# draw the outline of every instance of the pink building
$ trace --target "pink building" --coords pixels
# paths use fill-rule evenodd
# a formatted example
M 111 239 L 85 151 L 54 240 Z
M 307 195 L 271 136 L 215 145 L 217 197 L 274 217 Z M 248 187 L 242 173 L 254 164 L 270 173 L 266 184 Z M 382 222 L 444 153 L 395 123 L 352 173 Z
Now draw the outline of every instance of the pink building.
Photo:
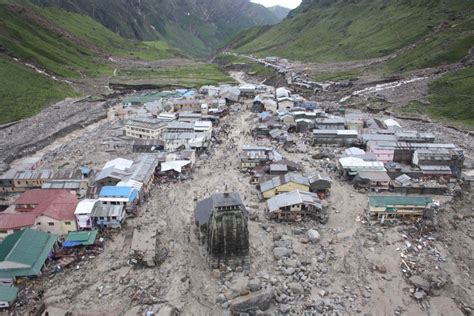
M 393 161 L 394 155 L 394 150 L 392 149 L 387 149 L 371 148 L 370 151 L 371 152 L 375 155 L 377 160 L 386 163 L 392 161 Z

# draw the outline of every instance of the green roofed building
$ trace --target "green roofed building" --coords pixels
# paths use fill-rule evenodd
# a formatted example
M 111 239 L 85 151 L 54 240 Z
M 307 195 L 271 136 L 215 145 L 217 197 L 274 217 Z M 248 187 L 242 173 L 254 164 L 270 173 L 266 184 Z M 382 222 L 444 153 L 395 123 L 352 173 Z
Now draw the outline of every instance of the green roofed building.
M 382 220 L 390 218 L 419 217 L 424 215 L 427 210 L 431 210 L 433 205 L 433 200 L 431 197 L 421 196 L 409 196 L 387 195 L 373 195 L 368 197 L 369 210 L 369 214 L 372 219 L 377 219 Z
M 71 232 L 67 235 L 65 242 L 63 243 L 63 247 L 70 248 L 70 247 L 83 246 L 89 246 L 94 244 L 98 233 L 98 230 L 94 229 L 96 230 L 87 231 L 83 231 Z
M 10 307 L 15 300 L 17 296 L 18 292 L 18 288 L 17 288 L 13 286 L 5 286 L 0 284 L 0 308 L 6 308 Z
M 53 250 L 57 237 L 56 235 L 39 231 L 28 228 L 16 232 L 6 237 L 0 245 L 0 279 L 14 279 L 18 277 L 27 277 L 40 275 L 43 267 L 49 255 Z

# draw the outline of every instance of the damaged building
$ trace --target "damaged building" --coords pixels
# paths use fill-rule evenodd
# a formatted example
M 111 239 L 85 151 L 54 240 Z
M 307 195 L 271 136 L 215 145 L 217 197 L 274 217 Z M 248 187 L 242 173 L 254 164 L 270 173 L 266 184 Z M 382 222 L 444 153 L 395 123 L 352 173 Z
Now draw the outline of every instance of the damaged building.
M 431 197 L 423 196 L 412 196 L 390 195 L 372 195 L 368 197 L 368 206 L 369 204 L 368 212 L 369 217 L 373 220 L 379 220 L 382 222 L 388 219 L 398 219 L 426 217 L 433 217 L 434 211 L 434 202 Z
M 241 199 L 240 194 L 236 192 L 230 193 L 216 193 L 198 202 L 194 212 L 195 218 L 195 224 L 197 225 L 200 243 L 205 244 L 209 257 L 209 263 L 211 267 L 216 268 L 223 264 L 231 266 L 248 266 L 249 262 L 249 233 L 247 225 L 248 219 L 248 212 Z
M 327 207 L 325 202 L 321 201 L 316 193 L 307 192 L 298 190 L 294 190 L 294 191 L 283 193 L 270 198 L 267 203 L 269 217 L 273 219 L 285 221 L 299 221 L 305 218 L 311 218 L 319 220 L 323 224 L 327 222 L 328 218 Z

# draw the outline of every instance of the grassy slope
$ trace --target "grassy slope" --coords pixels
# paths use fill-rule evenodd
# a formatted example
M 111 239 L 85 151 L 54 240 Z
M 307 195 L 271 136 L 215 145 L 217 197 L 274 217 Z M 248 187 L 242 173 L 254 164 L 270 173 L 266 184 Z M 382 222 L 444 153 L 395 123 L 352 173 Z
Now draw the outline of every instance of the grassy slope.
M 222 69 L 218 66 L 214 64 L 198 64 L 179 67 L 154 69 L 144 69 L 122 70 L 118 71 L 117 76 L 113 81 L 118 83 L 137 84 L 145 84 L 143 83 L 167 86 L 168 85 L 179 85 L 187 87 L 199 87 L 203 85 L 223 83 L 226 82 L 230 83 L 234 81 L 230 77 L 223 73 Z
M 454 122 L 457 125 L 465 126 L 474 131 L 474 97 L 473 93 L 474 89 L 474 68 L 467 68 L 461 70 L 449 72 L 429 85 L 429 91 L 430 95 L 428 96 L 429 104 L 422 104 L 418 102 L 413 102 L 402 108 L 402 113 L 410 115 L 419 114 L 426 114 L 438 120 Z
M 144 42 L 136 41 L 132 41 L 121 37 L 89 17 L 69 12 L 59 8 L 51 7 L 39 9 L 41 13 L 57 24 L 62 28 L 72 33 L 78 37 L 86 41 L 91 43 L 100 49 L 110 54 L 121 56 L 135 56 L 141 59 L 148 60 L 171 58 L 184 55 L 180 51 L 171 47 L 165 41 L 148 41 Z
M 338 61 L 371 58 L 385 55 L 397 49 L 408 45 L 427 33 L 430 28 L 449 18 L 450 12 L 460 11 L 465 8 L 472 7 L 472 3 L 467 0 L 426 0 L 418 1 L 396 0 L 388 2 L 379 0 L 375 1 L 362 0 L 358 1 L 340 1 L 335 4 L 321 6 L 314 4 L 308 9 L 292 12 L 289 17 L 279 24 L 265 31 L 258 29 L 251 32 L 236 44 L 230 44 L 241 52 L 252 53 L 261 56 L 277 55 L 294 59 L 317 61 Z M 255 33 L 262 33 L 252 39 Z
M 75 96 L 76 94 L 72 88 L 68 84 L 56 82 L 36 73 L 32 70 L 0 58 L 0 124 L 10 122 L 36 114 L 47 104 L 63 99 L 69 96 Z
M 470 48 L 474 46 L 474 15 L 468 15 L 466 18 L 452 22 L 450 21 L 444 29 L 428 37 L 414 48 L 406 51 L 395 58 L 388 61 L 385 66 L 384 72 L 393 73 L 442 65 L 460 61 L 464 57 L 466 56 Z
M 172 48 L 162 41 L 142 42 L 127 40 L 117 35 L 90 18 L 55 8 L 40 8 L 25 4 L 12 6 L 0 0 L 0 42 L 7 55 L 0 54 L 0 123 L 9 122 L 36 114 L 45 106 L 69 96 L 79 95 L 71 85 L 58 82 L 36 73 L 29 68 L 13 62 L 11 56 L 34 64 L 57 76 L 73 79 L 91 77 L 112 76 L 114 66 L 108 63 L 107 57 L 111 55 L 128 57 L 133 59 L 152 60 L 184 56 L 177 50 Z M 214 83 L 221 79 L 225 81 L 230 80 L 217 67 L 211 66 L 182 69 L 174 71 L 170 70 L 148 74 L 149 69 L 141 70 L 144 78 L 153 76 L 154 80 L 171 81 L 175 84 L 185 84 Z

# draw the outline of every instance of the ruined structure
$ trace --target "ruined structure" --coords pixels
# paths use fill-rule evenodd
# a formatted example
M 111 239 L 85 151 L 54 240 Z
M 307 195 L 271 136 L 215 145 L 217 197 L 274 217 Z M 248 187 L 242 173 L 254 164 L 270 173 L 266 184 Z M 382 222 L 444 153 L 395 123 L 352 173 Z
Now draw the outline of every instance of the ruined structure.
M 248 217 L 248 213 L 240 197 L 239 193 L 233 192 L 231 193 L 216 193 L 205 199 L 198 202 L 195 211 L 195 222 L 198 228 L 199 239 L 201 243 L 206 245 L 207 250 L 209 257 L 209 263 L 211 267 L 216 268 L 223 264 L 231 266 L 248 266 L 249 262 L 249 234 L 247 225 Z

